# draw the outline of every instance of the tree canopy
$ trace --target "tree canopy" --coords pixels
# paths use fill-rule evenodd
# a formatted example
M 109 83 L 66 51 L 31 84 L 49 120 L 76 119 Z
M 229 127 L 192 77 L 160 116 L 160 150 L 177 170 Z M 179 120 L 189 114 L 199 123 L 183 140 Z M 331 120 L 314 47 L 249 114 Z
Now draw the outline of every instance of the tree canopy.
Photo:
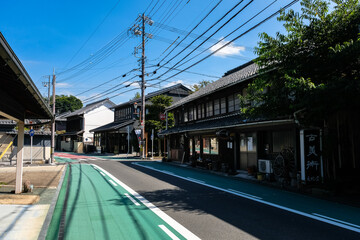
M 171 105 L 173 100 L 172 97 L 164 95 L 160 95 L 153 97 L 150 99 L 151 105 L 147 105 L 146 107 L 149 111 L 149 112 L 146 116 L 146 129 L 149 133 L 153 128 L 155 132 L 159 132 L 161 130 L 165 129 L 166 125 L 166 121 L 165 120 L 161 121 L 159 117 L 160 113 L 164 113 L 166 107 L 170 106 Z M 174 124 L 174 117 L 172 113 L 168 113 L 168 127 L 172 127 Z
M 246 96 L 241 98 L 243 112 L 250 117 L 270 117 L 295 115 L 300 112 L 301 120 L 309 124 L 315 124 L 328 117 L 339 110 L 354 110 L 360 108 L 360 81 L 359 77 L 360 63 L 360 9 L 358 0 L 335 0 L 331 1 L 317 0 L 303 0 L 301 4 L 302 8 L 300 14 L 291 10 L 281 13 L 277 20 L 282 22 L 286 30 L 285 34 L 278 32 L 274 38 L 265 33 L 260 34 L 261 40 L 255 50 L 259 57 L 254 61 L 260 66 L 260 75 L 248 87 Z
M 141 98 L 141 94 L 138 92 L 136 92 L 133 98 L 129 100 L 133 100 Z
M 194 92 L 195 92 L 204 87 L 210 83 L 214 82 L 213 81 L 204 80 L 200 81 L 198 84 L 194 84 L 192 87 Z
M 55 105 L 56 113 L 59 114 L 63 113 L 64 112 L 70 111 L 72 112 L 83 107 L 83 105 L 80 99 L 79 99 L 74 96 L 70 95 L 71 96 L 63 95 L 56 95 Z

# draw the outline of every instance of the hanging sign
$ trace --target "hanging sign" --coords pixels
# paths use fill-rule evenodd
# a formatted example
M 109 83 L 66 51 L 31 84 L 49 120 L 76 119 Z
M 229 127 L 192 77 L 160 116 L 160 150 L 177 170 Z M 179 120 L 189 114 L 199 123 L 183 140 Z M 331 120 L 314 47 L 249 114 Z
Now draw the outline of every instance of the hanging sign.
M 301 152 L 303 162 L 302 170 L 305 174 L 305 181 L 308 183 L 320 183 L 321 179 L 321 147 L 321 141 L 320 130 L 313 129 L 311 130 L 303 130 L 303 142 Z

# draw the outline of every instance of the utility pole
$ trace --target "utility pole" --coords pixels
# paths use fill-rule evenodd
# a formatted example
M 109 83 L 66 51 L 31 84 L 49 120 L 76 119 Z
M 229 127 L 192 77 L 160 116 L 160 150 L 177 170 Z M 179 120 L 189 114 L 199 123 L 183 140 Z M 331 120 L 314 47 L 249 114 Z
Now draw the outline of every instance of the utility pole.
M 52 88 L 53 86 L 52 104 L 53 102 L 52 109 L 53 117 L 52 121 L 51 134 L 51 158 L 49 163 L 52 164 L 54 163 L 54 158 L 55 140 L 55 89 L 56 81 L 55 68 L 53 71 Z M 50 77 L 49 78 L 50 80 Z
M 145 132 L 145 16 L 143 12 L 142 19 L 142 56 L 141 60 L 142 68 L 142 77 L 141 75 L 142 81 L 141 87 L 142 109 L 142 119 L 141 123 L 142 133 L 142 137 L 143 149 L 142 158 L 145 159 L 146 155 L 146 151 Z
M 51 77 L 49 74 L 48 79 L 48 102 L 50 106 L 50 89 L 51 81 Z
M 48 96 L 47 100 L 49 107 L 50 105 L 50 95 L 51 81 L 51 77 L 49 74 L 48 78 L 48 82 L 42 82 L 44 87 L 47 87 L 48 89 Z
M 145 37 L 152 38 L 151 34 L 147 34 L 145 31 L 145 25 L 148 24 L 151 26 L 153 22 L 150 18 L 146 17 L 144 13 L 143 14 L 139 16 L 138 20 L 142 21 L 141 22 L 141 27 L 137 24 L 130 28 L 129 32 L 134 35 L 137 36 L 141 35 L 142 39 L 142 43 L 141 70 L 141 123 L 141 137 L 142 155 L 141 153 L 143 160 L 146 156 L 146 152 L 145 131 L 145 87 L 146 89 L 145 82 L 146 84 L 145 77 L 145 58 L 146 60 L 145 51 Z

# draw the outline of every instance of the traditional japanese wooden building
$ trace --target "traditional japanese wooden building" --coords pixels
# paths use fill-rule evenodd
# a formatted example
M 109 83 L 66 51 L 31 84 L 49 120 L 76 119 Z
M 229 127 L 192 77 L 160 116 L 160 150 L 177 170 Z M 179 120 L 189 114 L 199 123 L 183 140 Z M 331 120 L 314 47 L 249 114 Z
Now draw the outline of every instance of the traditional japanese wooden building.
M 132 153 L 133 149 L 132 146 L 138 145 L 135 132 L 136 129 L 140 129 L 140 124 L 139 119 L 136 115 L 140 113 L 141 105 L 141 98 L 122 103 L 113 107 L 115 113 L 114 116 L 114 121 L 110 123 L 91 130 L 94 134 L 94 143 L 97 148 L 100 148 L 102 153 Z M 150 99 L 153 97 L 160 95 L 164 95 L 172 97 L 174 103 L 189 95 L 191 91 L 190 89 L 181 84 L 177 84 L 172 86 L 156 91 L 150 93 L 145 96 L 145 104 L 147 105 L 151 104 Z M 146 142 L 148 137 L 146 132 L 145 137 Z
M 297 125 L 293 116 L 288 116 L 271 119 L 246 119 L 241 113 L 239 95 L 246 94 L 247 86 L 258 74 L 258 66 L 252 61 L 225 73 L 223 77 L 175 103 L 165 110 L 175 115 L 175 126 L 160 133 L 168 138 L 169 159 L 177 161 L 188 162 L 195 165 L 214 170 L 233 172 L 251 169 L 265 173 L 271 173 L 275 171 L 278 176 L 285 175 L 295 181 L 305 169 L 306 153 L 301 154 L 301 146 L 304 142 L 304 131 Z M 320 162 L 321 158 L 313 160 L 319 164 L 314 173 L 308 172 L 307 177 L 312 175 L 321 176 Z M 315 140 L 320 141 L 319 130 Z M 320 154 L 319 145 L 316 150 Z

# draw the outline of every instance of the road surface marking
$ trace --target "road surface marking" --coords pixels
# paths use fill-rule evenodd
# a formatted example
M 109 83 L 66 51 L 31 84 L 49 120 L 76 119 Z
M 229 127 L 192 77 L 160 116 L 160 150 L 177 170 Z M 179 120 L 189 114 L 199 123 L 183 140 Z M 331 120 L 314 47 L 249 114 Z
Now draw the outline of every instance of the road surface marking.
M 171 239 L 176 240 L 181 240 L 167 228 L 165 228 L 167 227 L 163 225 L 159 225 L 159 226 L 166 234 L 170 236 Z
M 165 213 L 147 200 L 132 189 L 115 177 L 110 173 L 100 167 L 93 164 L 90 164 L 95 166 L 102 171 L 111 178 L 133 196 L 138 199 L 141 203 L 147 207 L 159 217 L 184 237 L 187 239 L 197 240 L 201 240 L 198 237 L 187 229 Z
M 106 175 L 102 172 L 99 173 L 104 176 Z
M 241 195 L 241 197 L 261 203 L 270 206 L 290 212 L 303 216 L 316 220 L 330 224 L 336 226 L 353 231 L 360 233 L 360 229 L 359 228 L 350 226 L 346 224 L 342 223 L 342 221 L 338 220 L 338 222 L 328 220 L 324 218 L 297 210 L 282 206 L 278 204 L 273 203 L 263 200 L 260 198 L 256 198 L 245 195 Z M 198 182 L 185 177 L 180 176 L 175 174 L 169 174 L 169 175 L 189 181 L 197 183 L 201 185 L 205 186 L 222 191 L 230 193 L 236 195 L 240 196 L 239 195 L 232 191 L 222 188 L 204 183 Z M 146 168 L 150 168 L 149 167 L 136 163 L 133 162 L 132 164 L 142 167 Z M 162 170 L 154 169 L 156 168 L 150 167 L 155 171 L 162 172 Z M 328 217 L 324 216 L 324 217 L 329 218 L 331 217 Z
M 140 206 L 140 204 L 127 193 L 123 194 L 130 199 L 136 206 Z
M 322 215 L 315 213 L 311 213 L 314 215 L 327 219 L 331 221 L 335 221 L 336 222 L 345 224 L 356 228 L 360 229 L 360 226 L 358 225 L 353 224 L 343 221 L 333 218 Z
M 174 174 L 174 173 L 167 171 L 163 170 L 162 172 L 168 174 Z
M 113 184 L 114 186 L 118 186 L 117 185 L 114 181 L 110 180 L 108 181 Z
M 242 192 L 232 189 L 227 189 L 232 192 L 233 192 L 237 195 L 243 195 L 254 198 L 258 199 L 262 199 L 263 198 L 259 197 L 249 194 Z
M 194 182 L 201 183 L 202 184 L 206 182 L 201 180 L 200 180 L 189 177 L 186 178 Z

